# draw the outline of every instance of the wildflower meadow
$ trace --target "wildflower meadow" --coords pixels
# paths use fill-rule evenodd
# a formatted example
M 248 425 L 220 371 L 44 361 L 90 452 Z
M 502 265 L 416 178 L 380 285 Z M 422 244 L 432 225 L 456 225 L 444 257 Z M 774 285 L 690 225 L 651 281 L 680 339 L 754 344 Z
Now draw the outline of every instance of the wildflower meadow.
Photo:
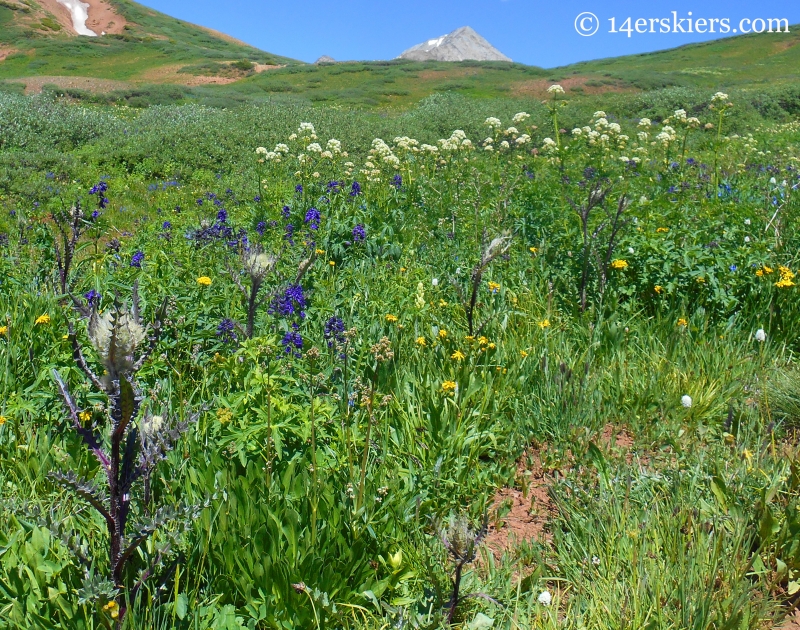
M 665 91 L 651 100 L 581 99 L 554 83 L 541 103 L 432 97 L 406 114 L 388 117 L 287 103 L 223 110 L 186 105 L 135 110 L 69 105 L 42 97 L 0 96 L 0 628 L 81 629 L 375 628 L 750 630 L 777 627 L 800 601 L 800 402 L 798 270 L 800 266 L 800 123 L 746 112 L 734 94 Z

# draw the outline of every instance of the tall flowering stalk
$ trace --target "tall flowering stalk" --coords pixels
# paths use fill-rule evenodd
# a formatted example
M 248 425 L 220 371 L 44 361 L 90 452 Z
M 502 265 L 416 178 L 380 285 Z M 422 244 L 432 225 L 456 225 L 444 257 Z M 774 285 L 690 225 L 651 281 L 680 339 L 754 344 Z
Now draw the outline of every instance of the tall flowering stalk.
M 718 154 L 722 136 L 723 122 L 728 110 L 734 106 L 728 99 L 728 95 L 722 92 L 716 92 L 712 98 L 708 109 L 717 112 L 718 116 L 716 139 L 714 145 L 714 164 L 713 187 L 713 193 L 716 197 L 718 194 L 719 183 L 718 172 Z
M 128 526 L 134 497 L 139 486 L 138 481 L 148 479 L 151 472 L 189 425 L 189 421 L 180 421 L 170 425 L 160 416 L 147 415 L 139 422 L 138 418 L 144 396 L 136 380 L 136 375 L 155 348 L 166 316 L 166 301 L 160 308 L 152 324 L 145 326 L 140 319 L 137 291 L 135 286 L 130 310 L 117 303 L 101 315 L 94 301 L 88 316 L 87 333 L 92 346 L 105 372 L 102 378 L 96 375 L 85 358 L 73 326 L 70 324 L 69 336 L 75 362 L 98 392 L 102 392 L 108 400 L 108 424 L 95 418 L 90 410 L 81 411 L 60 373 L 54 367 L 52 374 L 75 430 L 98 462 L 105 478 L 102 489 L 92 481 L 80 478 L 73 472 L 51 474 L 54 479 L 89 503 L 104 519 L 109 538 L 108 577 L 117 592 L 106 593 L 115 603 L 111 609 L 120 623 L 125 613 L 121 592 L 124 587 L 125 569 L 138 550 L 156 530 L 176 520 L 189 521 L 195 509 L 163 506 L 148 517 L 148 492 L 136 511 L 140 520 L 132 527 Z M 145 570 L 131 596 L 152 572 L 154 566 Z

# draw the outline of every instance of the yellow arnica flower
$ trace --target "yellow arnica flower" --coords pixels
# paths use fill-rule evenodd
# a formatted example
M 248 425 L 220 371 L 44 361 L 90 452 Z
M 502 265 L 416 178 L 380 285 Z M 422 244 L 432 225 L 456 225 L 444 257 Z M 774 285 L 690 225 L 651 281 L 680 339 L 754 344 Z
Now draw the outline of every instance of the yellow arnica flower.
M 466 358 L 466 356 L 459 350 L 458 350 L 451 354 L 451 359 L 455 360 L 460 361 Z
M 406 267 L 401 267 L 400 270 L 401 273 L 405 273 L 407 271 Z
M 336 261 L 331 260 L 328 264 L 332 267 L 334 267 L 336 263 L 334 262 Z
M 212 282 L 211 278 L 207 276 L 202 276 L 197 278 L 197 283 L 202 286 L 209 286 L 213 283 Z
M 669 231 L 669 228 L 665 227 L 659 227 L 658 229 L 657 227 L 656 233 L 665 233 Z
M 2 326 L 0 326 L 0 336 L 7 336 L 8 334 L 8 326 L 6 325 Z
M 659 285 L 655 285 L 654 288 L 655 293 L 660 294 L 664 291 L 664 290 L 663 286 Z
M 51 319 L 49 315 L 47 314 L 43 314 L 38 317 L 35 322 L 35 325 L 46 325 L 50 323 Z
M 696 280 L 697 283 L 705 283 L 706 281 L 704 277 L 702 276 L 698 276 Z
M 538 326 L 543 329 L 551 326 L 549 319 L 544 319 L 538 322 Z
M 526 358 L 528 355 L 528 354 L 525 350 L 521 350 L 520 353 L 520 354 L 522 358 Z
M 777 282 L 776 281 L 775 286 L 779 288 L 787 288 L 791 287 L 795 285 L 794 281 L 789 278 L 782 278 Z
M 7 422 L 7 418 L 5 416 L 1 416 L 0 414 L 0 426 L 1 426 Z
M 761 277 L 765 274 L 764 273 L 763 269 L 759 268 L 755 273 L 755 274 L 757 277 Z
M 325 254 L 325 250 L 319 248 L 315 250 L 315 252 L 317 255 L 321 255 Z
M 688 322 L 687 319 L 683 318 L 679 318 L 677 321 L 677 326 L 684 327 L 688 326 Z
M 485 345 L 488 343 L 488 339 L 484 336 L 480 336 L 478 339 L 479 344 L 481 345 Z
M 446 392 L 455 390 L 457 388 L 457 384 L 453 381 L 447 380 L 448 381 L 444 381 L 442 385 L 442 389 Z
M 439 331 L 438 335 L 441 339 L 445 339 L 446 338 L 448 333 L 447 332 L 447 331 L 443 329 Z
M 537 249 L 536 247 L 530 247 L 529 250 L 532 254 L 536 254 L 538 250 Z
M 473 341 L 475 339 L 473 335 L 467 335 L 469 336 L 465 336 L 465 340 L 468 341 Z
M 426 338 L 421 336 L 416 339 L 416 343 L 420 346 L 424 348 L 427 344 Z
M 387 314 L 386 316 L 386 320 L 391 323 L 391 322 L 395 322 L 398 321 L 398 317 L 392 314 Z
M 103 610 L 108 612 L 110 616 L 114 619 L 118 619 L 119 613 L 118 606 L 116 602 L 112 600 L 106 604 L 103 608 Z
M 490 349 L 494 349 L 496 348 L 496 344 L 494 343 L 489 343 L 487 347 Z
M 499 290 L 501 285 L 495 282 L 488 282 L 488 287 L 491 292 L 495 292 Z
M 91 413 L 87 411 L 83 411 L 79 413 L 79 417 L 82 423 L 88 423 L 91 419 Z
M 622 259 L 617 259 L 612 262 L 611 265 L 612 268 L 618 270 L 624 269 L 628 267 L 628 262 Z
M 774 272 L 774 270 L 770 267 L 766 265 L 764 265 L 762 269 L 763 269 L 763 273 L 768 274 L 770 274 Z

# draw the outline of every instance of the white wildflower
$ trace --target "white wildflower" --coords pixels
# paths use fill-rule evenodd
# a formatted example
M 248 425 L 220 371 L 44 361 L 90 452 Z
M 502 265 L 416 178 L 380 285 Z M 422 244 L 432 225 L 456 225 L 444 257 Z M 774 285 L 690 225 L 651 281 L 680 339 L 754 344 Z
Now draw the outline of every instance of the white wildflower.
M 693 403 L 692 398 L 688 395 L 683 395 L 681 399 L 681 405 L 685 408 L 691 408 Z

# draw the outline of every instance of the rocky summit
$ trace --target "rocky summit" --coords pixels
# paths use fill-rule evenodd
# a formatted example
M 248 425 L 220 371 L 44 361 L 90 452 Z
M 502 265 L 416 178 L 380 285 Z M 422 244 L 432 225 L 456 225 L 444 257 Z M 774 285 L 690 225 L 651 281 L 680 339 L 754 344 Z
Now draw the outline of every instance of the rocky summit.
M 446 35 L 417 44 L 400 54 L 398 58 L 419 61 L 462 61 L 467 60 L 490 61 L 513 61 L 495 48 L 485 39 L 469 26 L 463 26 Z

